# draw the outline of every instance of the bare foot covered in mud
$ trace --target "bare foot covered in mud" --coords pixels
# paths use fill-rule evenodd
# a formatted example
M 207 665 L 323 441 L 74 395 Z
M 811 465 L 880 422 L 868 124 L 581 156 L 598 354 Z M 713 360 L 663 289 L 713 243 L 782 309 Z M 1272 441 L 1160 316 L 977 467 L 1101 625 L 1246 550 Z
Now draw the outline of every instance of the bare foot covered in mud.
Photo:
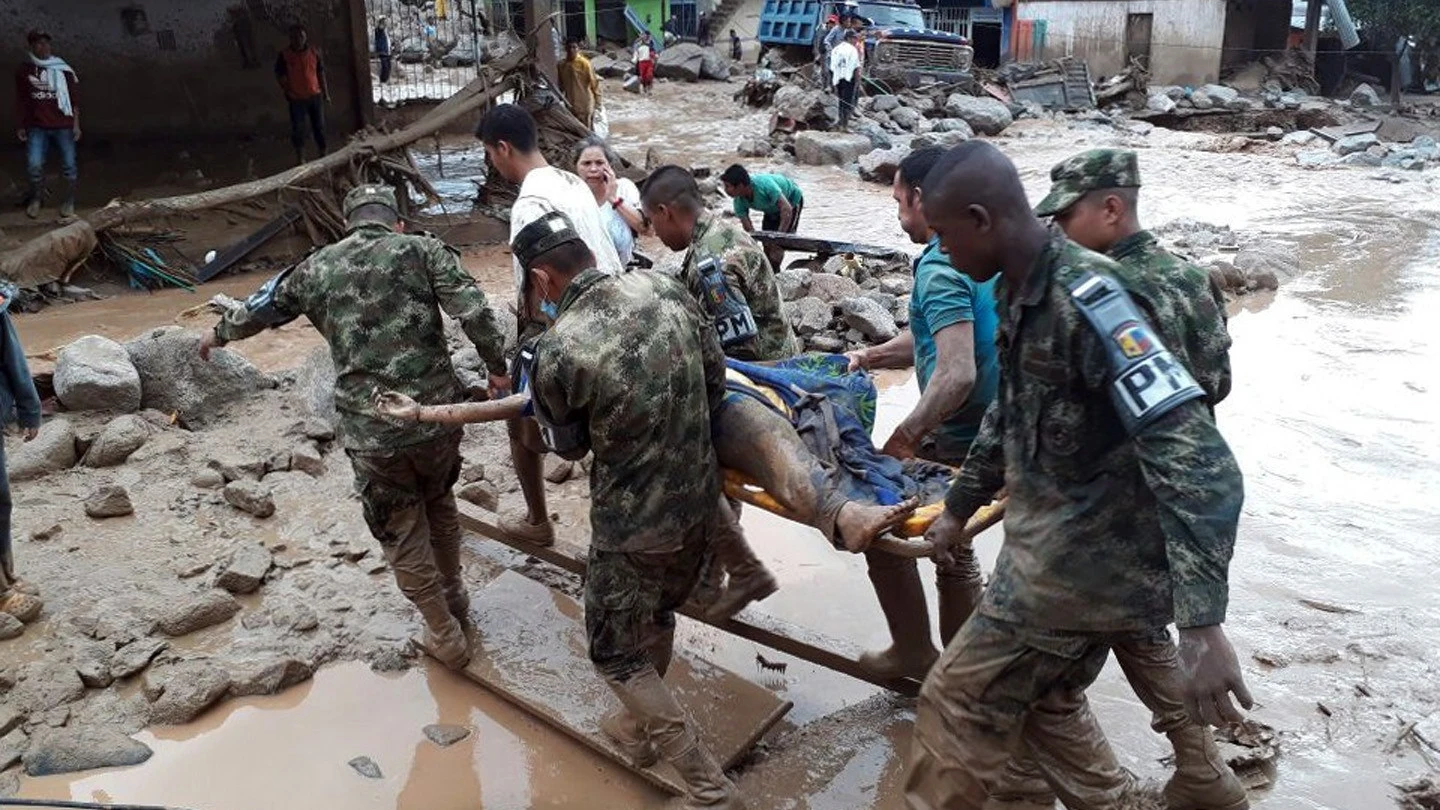
M 836 529 L 846 550 L 855 553 L 864 552 L 878 536 L 900 524 L 918 508 L 918 499 L 913 498 L 891 506 L 870 505 L 852 501 L 842 507 L 836 519 Z

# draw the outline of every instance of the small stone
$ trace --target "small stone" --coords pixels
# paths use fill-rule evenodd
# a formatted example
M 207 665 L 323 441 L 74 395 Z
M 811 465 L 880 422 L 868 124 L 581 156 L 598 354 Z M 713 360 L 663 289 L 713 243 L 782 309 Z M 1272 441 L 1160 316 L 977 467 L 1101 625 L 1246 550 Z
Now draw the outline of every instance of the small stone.
M 183 662 L 170 667 L 163 673 L 150 672 L 147 676 L 156 675 L 160 682 L 160 694 L 154 701 L 151 711 L 151 722 L 161 725 L 177 725 L 191 721 L 224 696 L 230 688 L 231 681 L 228 675 L 210 662 L 204 660 Z
M 562 484 L 570 480 L 573 476 L 575 472 L 575 463 L 564 459 L 556 461 L 545 474 L 545 478 L 549 483 L 557 485 Z
M 1263 665 L 1270 668 L 1277 669 L 1288 667 L 1291 663 L 1289 658 L 1282 653 L 1270 651 L 1258 651 L 1252 654 L 1253 659 Z
M 191 480 L 191 485 L 198 488 L 212 490 L 223 488 L 227 482 L 223 475 L 217 470 L 207 468 L 196 473 Z
M 7 613 L 0 613 L 0 641 L 5 641 L 20 637 L 24 632 L 24 625 L 17 619 Z
M 235 551 L 230 562 L 216 579 L 215 586 L 235 594 L 248 594 L 258 589 L 273 565 L 273 556 L 269 550 L 260 545 L 244 545 Z
M 227 621 L 240 611 L 241 605 L 226 591 L 210 589 L 170 608 L 157 622 L 158 629 L 167 635 L 173 637 L 186 635 Z
M 169 642 L 160 639 L 144 638 L 132 642 L 117 650 L 111 661 L 110 671 L 113 678 L 120 679 L 134 676 L 145 670 L 156 656 L 169 647 Z
M 84 466 L 95 468 L 111 467 L 121 464 L 146 443 L 151 435 L 151 426 L 145 419 L 137 415 L 129 414 L 110 421 L 96 438 L 80 462 Z
M 249 480 L 235 480 L 227 484 L 223 492 L 226 502 L 237 509 L 262 519 L 272 516 L 276 509 L 270 489 L 257 481 Z
M 29 737 L 22 729 L 16 729 L 7 735 L 0 736 L 0 771 L 3 771 L 20 762 L 25 751 L 29 744 Z
M 900 275 L 892 275 L 880 278 L 880 291 L 889 295 L 898 296 L 909 294 L 913 288 L 913 280 L 910 276 Z
M 461 484 L 470 484 L 486 479 L 486 468 L 484 464 L 480 462 L 473 462 L 465 465 L 462 470 L 460 480 Z
M 130 515 L 134 510 L 127 491 L 124 487 L 117 485 L 108 485 L 100 487 L 84 500 L 84 511 L 90 518 L 101 519 Z
M 77 772 L 101 768 L 137 765 L 148 760 L 153 751 L 146 745 L 112 729 L 101 727 L 73 727 L 61 729 L 43 729 L 36 734 L 23 758 L 26 775 L 34 777 Z
M 230 694 L 236 697 L 275 694 L 285 689 L 308 680 L 313 676 L 314 668 L 306 662 L 292 658 L 284 658 L 251 666 L 236 674 L 230 687 Z
M 266 474 L 277 472 L 288 472 L 291 468 L 290 454 L 286 452 L 277 452 L 272 454 L 265 460 L 265 466 Z
M 457 493 L 457 497 L 492 512 L 497 511 L 499 506 L 499 494 L 497 486 L 493 483 L 485 480 L 481 480 L 464 485 Z
M 347 764 L 363 777 L 371 779 L 384 779 L 383 774 L 380 768 L 372 759 L 367 756 L 359 756 L 350 760 Z
M 827 354 L 844 352 L 846 348 L 846 342 L 840 337 L 832 333 L 821 333 L 807 339 L 806 346 L 809 350 Z
M 114 653 L 114 646 L 108 643 L 77 643 L 72 646 L 71 657 L 76 670 L 82 682 L 86 687 L 96 689 L 105 688 L 113 684 L 112 661 Z
M 325 474 L 325 459 L 320 453 L 320 449 L 312 444 L 303 444 L 290 451 L 290 455 L 286 462 L 286 469 L 304 473 L 312 478 L 319 478 Z
M 431 724 L 424 727 L 423 732 L 428 739 L 440 747 L 448 747 L 469 737 L 472 732 L 470 728 L 458 725 L 442 724 Z
M 0 737 L 3 737 L 22 724 L 25 718 L 13 707 L 5 703 L 0 703 Z
M 62 524 L 56 523 L 45 528 L 32 532 L 30 536 L 31 542 L 47 542 L 52 541 L 58 538 L 62 535 L 64 530 Z
M 178 578 L 182 579 L 190 579 L 204 573 L 213 567 L 213 563 L 206 561 L 202 562 L 198 561 L 184 561 L 179 566 L 176 571 Z
M 313 441 L 322 442 L 329 442 L 335 439 L 335 431 L 333 426 L 328 422 L 322 419 L 312 417 L 306 419 L 298 425 L 298 433 Z
M 312 631 L 318 628 L 319 622 L 318 616 L 314 610 L 308 606 L 302 605 L 297 608 L 290 626 L 293 631 L 300 632 L 307 632 Z

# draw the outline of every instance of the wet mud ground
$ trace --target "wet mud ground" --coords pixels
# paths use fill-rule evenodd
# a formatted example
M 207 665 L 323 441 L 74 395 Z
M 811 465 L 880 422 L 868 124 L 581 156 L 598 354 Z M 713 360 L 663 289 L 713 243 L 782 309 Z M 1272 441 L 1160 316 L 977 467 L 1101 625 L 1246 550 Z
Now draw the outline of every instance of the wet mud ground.
M 1440 176 L 1357 169 L 1303 171 L 1277 146 L 1237 153 L 1224 136 L 1156 131 L 1144 137 L 1106 126 L 1024 120 L 994 140 L 1018 162 L 1033 199 L 1044 193 L 1051 164 L 1083 147 L 1121 144 L 1141 150 L 1143 221 L 1153 226 L 1183 217 L 1232 227 L 1243 239 L 1260 241 L 1298 268 L 1277 293 L 1245 296 L 1232 307 L 1234 390 L 1217 415 L 1246 475 L 1247 497 L 1232 571 L 1229 630 L 1259 705 L 1252 716 L 1281 732 L 1274 786 L 1253 796 L 1258 807 L 1357 809 L 1390 806 L 1396 782 L 1431 773 L 1440 741 L 1440 587 L 1435 583 L 1440 516 L 1431 495 L 1440 483 L 1440 338 Z M 312 680 L 276 696 L 229 700 L 189 724 L 139 732 L 157 755 L 139 768 L 23 780 L 20 795 L 160 803 L 201 808 L 346 806 L 360 808 L 661 807 L 664 797 L 489 694 L 435 666 L 393 669 L 416 621 L 385 573 L 365 574 L 358 564 L 324 562 L 333 540 L 371 544 L 348 488 L 348 464 L 336 449 L 318 481 L 291 472 L 277 484 L 277 517 L 261 523 L 193 494 L 186 481 L 207 457 L 234 450 L 262 454 L 298 416 L 293 385 L 241 405 L 215 428 L 167 438 L 171 449 L 112 471 L 79 471 L 17 485 L 16 534 L 22 568 L 47 590 L 49 618 L 17 641 L 0 642 L 0 668 L 57 653 L 64 621 L 127 599 L 126 610 L 179 591 L 174 560 L 214 558 L 240 538 L 287 546 L 277 557 L 315 556 L 247 598 L 236 621 L 173 642 L 176 655 L 199 649 L 243 662 L 278 650 L 325 664 Z M 857 681 L 792 660 L 783 675 L 758 671 L 754 654 L 787 658 L 682 619 L 681 643 L 777 691 L 796 705 L 738 778 L 754 808 L 898 808 L 912 704 Z M 887 637 L 860 560 L 830 551 L 813 532 L 748 509 L 746 531 L 784 585 L 762 610 L 861 646 L 880 645 Z M 735 106 L 725 86 L 661 84 L 653 98 L 608 93 L 614 144 L 642 164 L 649 146 L 665 159 L 723 170 L 741 136 L 763 132 L 769 114 Z M 901 246 L 888 188 L 864 183 L 843 169 L 782 165 L 807 191 L 800 233 Z M 16 323 L 32 352 L 96 331 L 120 338 L 166 322 L 201 298 L 165 293 L 55 308 Z M 1143 776 L 1163 779 L 1166 747 L 1112 665 L 1090 695 L 1122 762 Z M 317 342 L 312 328 L 296 323 L 236 348 L 268 371 L 294 367 Z M 77 499 L 95 479 L 118 477 L 131 486 L 138 517 L 96 524 L 79 515 Z M 465 452 L 499 485 L 504 508 L 519 506 L 503 443 L 493 431 L 471 429 Z M 310 638 L 240 621 L 289 600 L 307 601 L 322 615 Z M 515 553 L 473 537 L 467 540 L 467 574 L 478 585 L 506 566 L 543 570 Z M 508 257 L 494 248 L 467 256 L 467 265 L 498 303 L 510 299 Z M 912 374 L 882 377 L 879 442 L 917 397 Z M 551 488 L 551 503 L 568 537 L 584 536 L 584 479 Z M 436 721 L 472 726 L 472 737 L 446 750 L 425 741 L 420 727 Z M 358 754 L 373 757 L 385 778 L 364 780 L 345 764 Z M 988 570 L 1002 536 L 994 529 L 978 543 Z M 43 544 L 26 538 L 60 520 L 64 539 Z M 237 295 L 262 279 L 241 277 L 216 288 Z M 574 587 L 566 576 L 548 571 L 551 583 Z M 96 716 L 123 716 L 111 701 Z

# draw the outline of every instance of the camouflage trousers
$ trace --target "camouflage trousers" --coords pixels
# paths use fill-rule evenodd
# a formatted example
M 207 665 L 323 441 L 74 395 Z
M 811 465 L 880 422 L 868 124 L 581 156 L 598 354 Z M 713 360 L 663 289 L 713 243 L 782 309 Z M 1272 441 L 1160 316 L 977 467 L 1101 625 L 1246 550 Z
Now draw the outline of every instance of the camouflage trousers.
M 591 546 L 584 586 L 584 611 L 590 658 L 603 677 L 622 683 L 651 664 L 662 676 L 668 667 L 675 625 L 674 611 L 686 602 L 711 563 L 711 547 L 724 526 L 718 508 L 682 536 L 677 547 L 653 552 L 606 551 Z
M 379 541 L 401 591 L 416 605 L 437 597 L 443 598 L 445 583 L 460 579 L 459 545 L 461 537 L 456 503 L 452 490 L 459 476 L 461 464 L 459 431 L 427 443 L 385 451 L 349 452 L 364 515 L 372 535 Z
M 961 628 L 926 678 L 919 697 L 905 791 L 908 810 L 978 810 L 1012 778 L 1010 763 L 1015 755 L 1028 750 L 1054 791 L 1070 810 L 1110 810 L 1130 788 L 1132 779 L 1120 767 L 1083 694 L 1101 671 L 1112 645 L 1121 635 L 1078 633 L 1018 626 L 977 613 Z

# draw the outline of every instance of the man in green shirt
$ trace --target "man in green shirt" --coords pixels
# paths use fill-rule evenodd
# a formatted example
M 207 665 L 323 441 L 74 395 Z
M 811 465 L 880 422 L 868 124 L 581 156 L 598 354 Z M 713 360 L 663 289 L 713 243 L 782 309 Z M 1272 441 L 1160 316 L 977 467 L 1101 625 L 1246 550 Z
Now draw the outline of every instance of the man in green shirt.
M 750 217 L 751 209 L 762 212 L 762 230 L 784 233 L 795 233 L 804 207 L 804 194 L 791 178 L 776 174 L 751 174 L 741 165 L 733 164 L 720 176 L 726 194 L 732 198 L 734 212 L 740 220 L 742 228 L 748 233 L 755 231 Z M 767 246 L 766 253 L 772 267 L 777 271 L 781 270 L 784 250 Z

